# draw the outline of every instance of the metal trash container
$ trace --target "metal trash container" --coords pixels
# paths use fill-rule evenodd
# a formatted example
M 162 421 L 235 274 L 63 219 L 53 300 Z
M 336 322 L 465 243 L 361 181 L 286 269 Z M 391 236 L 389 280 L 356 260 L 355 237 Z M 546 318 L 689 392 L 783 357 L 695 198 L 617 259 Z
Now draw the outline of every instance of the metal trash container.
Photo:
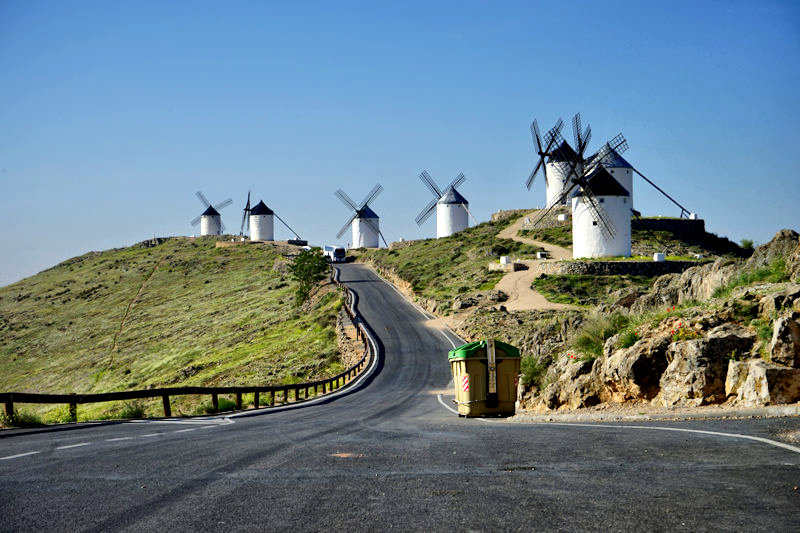
M 454 381 L 455 393 L 455 402 L 458 406 L 459 415 L 471 417 L 491 415 L 513 415 L 515 411 L 518 378 L 520 370 L 520 355 L 517 347 L 492 339 L 469 343 L 451 350 L 448 354 Z

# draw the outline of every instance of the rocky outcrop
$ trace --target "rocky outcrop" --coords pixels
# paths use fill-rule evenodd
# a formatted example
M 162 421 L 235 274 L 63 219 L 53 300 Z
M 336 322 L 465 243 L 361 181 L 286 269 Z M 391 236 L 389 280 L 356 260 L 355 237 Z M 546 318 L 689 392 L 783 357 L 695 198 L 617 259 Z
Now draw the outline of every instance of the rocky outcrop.
M 751 257 L 747 259 L 745 266 L 748 268 L 759 268 L 771 265 L 775 260 L 784 259 L 788 263 L 793 262 L 798 250 L 800 238 L 800 234 L 790 229 L 783 229 L 776 234 L 771 241 L 761 246 L 757 247 Z
M 791 403 L 800 401 L 800 368 L 789 368 L 767 363 L 762 360 L 751 360 L 749 361 L 731 361 L 726 378 L 725 387 L 725 392 L 732 404 L 750 407 L 755 407 L 773 404 Z
M 771 362 L 793 367 L 800 367 L 800 324 L 791 318 L 787 317 L 782 317 L 775 321 L 772 339 L 769 348 Z
M 660 379 L 660 391 L 654 400 L 654 404 L 666 406 L 698 406 L 704 403 L 719 403 L 725 400 L 725 384 L 729 360 L 750 352 L 756 340 L 755 334 L 743 328 L 730 324 L 726 324 L 712 329 L 705 338 L 674 342 L 667 349 L 666 356 L 670 363 Z
M 614 350 L 618 341 L 617 335 L 607 340 L 604 350 L 605 355 L 598 363 L 599 396 L 601 401 L 619 403 L 631 400 L 649 400 L 656 396 L 660 389 L 659 378 L 669 365 L 666 353 L 671 341 L 669 335 L 661 335 L 643 339 L 626 349 Z

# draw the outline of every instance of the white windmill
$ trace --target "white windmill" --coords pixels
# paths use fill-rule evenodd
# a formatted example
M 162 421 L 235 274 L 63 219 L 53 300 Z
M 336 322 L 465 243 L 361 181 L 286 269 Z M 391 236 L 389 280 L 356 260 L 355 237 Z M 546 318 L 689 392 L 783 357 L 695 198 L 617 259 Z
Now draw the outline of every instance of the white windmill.
M 200 232 L 201 236 L 212 235 L 219 235 L 223 234 L 225 227 L 221 220 L 220 210 L 232 203 L 232 199 L 227 199 L 213 207 L 201 191 L 197 191 L 196 196 L 206 208 L 203 213 L 191 221 L 191 225 L 196 227 L 199 222 L 201 230 Z
M 247 200 L 243 213 L 240 234 L 243 237 L 248 229 L 251 241 L 274 241 L 274 219 L 276 218 L 294 234 L 298 241 L 301 240 L 300 236 L 281 218 L 261 200 L 253 207 L 250 206 L 250 191 L 248 191 Z
M 388 247 L 385 239 L 380 231 L 379 216 L 367 205 L 379 195 L 383 188 L 380 184 L 376 184 L 360 204 L 356 204 L 343 190 L 339 189 L 334 193 L 345 206 L 351 209 L 353 213 L 348 220 L 337 234 L 337 238 L 341 238 L 349 227 L 352 231 L 352 248 L 379 248 L 379 237 L 384 240 L 384 244 Z
M 440 189 L 428 172 L 425 170 L 418 176 L 435 198 L 427 205 L 423 209 L 414 220 L 420 226 L 428 219 L 435 209 L 436 213 L 437 238 L 446 237 L 467 228 L 469 224 L 468 215 L 471 216 L 469 209 L 469 202 L 456 190 L 466 179 L 463 173 L 459 174 L 444 190 Z

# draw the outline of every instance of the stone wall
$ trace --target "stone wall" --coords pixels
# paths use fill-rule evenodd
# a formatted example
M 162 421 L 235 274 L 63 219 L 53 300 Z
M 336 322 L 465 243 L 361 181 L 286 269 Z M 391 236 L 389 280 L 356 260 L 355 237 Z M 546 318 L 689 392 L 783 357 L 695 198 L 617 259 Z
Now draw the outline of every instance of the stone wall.
M 689 268 L 703 264 L 698 261 L 667 261 L 663 262 L 645 261 L 561 261 L 557 262 L 544 262 L 536 264 L 533 268 L 540 274 L 557 275 L 577 274 L 582 275 L 640 275 L 652 277 L 673 273 L 681 273 Z
M 692 220 L 688 219 L 672 218 L 647 218 L 639 219 L 635 218 L 631 220 L 631 226 L 632 230 L 668 231 L 678 236 L 690 236 L 697 238 L 705 234 L 705 222 L 701 219 Z

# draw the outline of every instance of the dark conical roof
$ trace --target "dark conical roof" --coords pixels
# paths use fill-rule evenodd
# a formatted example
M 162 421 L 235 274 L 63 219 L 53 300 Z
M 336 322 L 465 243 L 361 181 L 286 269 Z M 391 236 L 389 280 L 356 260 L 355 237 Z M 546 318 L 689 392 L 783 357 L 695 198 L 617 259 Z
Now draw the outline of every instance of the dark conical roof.
M 252 208 L 249 215 L 273 215 L 274 213 L 269 207 L 265 205 L 262 199 L 261 201 Z
M 577 154 L 567 142 L 568 141 L 563 141 L 559 147 L 552 152 L 551 151 L 550 160 L 552 162 L 558 162 L 575 161 L 577 158 Z
M 203 212 L 201 216 L 220 216 L 220 213 L 212 206 L 208 206 L 208 208 Z
M 442 204 L 470 204 L 454 187 L 449 187 L 445 192 L 441 198 L 439 199 L 437 203 Z
M 379 217 L 370 207 L 366 206 L 358 211 L 358 218 L 371 219 L 379 219 Z
M 626 160 L 616 151 L 612 149 L 610 153 L 605 157 L 603 159 L 603 165 L 609 168 L 628 168 L 633 169 L 632 165 Z
M 595 196 L 630 196 L 630 192 L 626 189 L 600 164 L 587 178 L 588 186 Z

